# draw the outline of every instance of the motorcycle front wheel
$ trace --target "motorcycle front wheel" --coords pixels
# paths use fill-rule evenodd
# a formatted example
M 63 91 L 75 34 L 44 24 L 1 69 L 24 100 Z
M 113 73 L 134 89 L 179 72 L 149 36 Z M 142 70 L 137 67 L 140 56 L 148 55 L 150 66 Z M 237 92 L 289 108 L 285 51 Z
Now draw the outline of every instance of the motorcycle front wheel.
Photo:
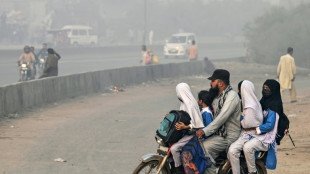
M 27 74 L 23 72 L 22 71 L 21 81 L 27 81 Z
M 159 161 L 155 160 L 151 160 L 153 161 L 143 162 L 141 162 L 136 168 L 133 173 L 134 174 L 156 174 L 158 165 L 159 165 Z M 170 170 L 165 166 L 164 166 L 159 173 L 162 174 L 170 174 Z

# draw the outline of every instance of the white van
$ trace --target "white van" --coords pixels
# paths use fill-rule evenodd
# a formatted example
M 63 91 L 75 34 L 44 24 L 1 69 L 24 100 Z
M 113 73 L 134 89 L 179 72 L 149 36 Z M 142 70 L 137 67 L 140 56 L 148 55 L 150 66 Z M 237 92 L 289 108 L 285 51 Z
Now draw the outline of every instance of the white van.
M 165 58 L 172 57 L 179 57 L 186 58 L 188 57 L 187 52 L 188 49 L 191 45 L 193 40 L 195 40 L 197 46 L 197 44 L 196 35 L 193 33 L 177 33 L 179 34 L 174 34 L 167 40 L 165 45 L 164 48 L 164 54 Z
M 81 45 L 97 45 L 98 43 L 98 37 L 95 33 L 94 35 L 92 28 L 88 26 L 78 25 L 67 25 L 62 28 L 62 30 L 67 30 L 67 36 L 69 40 L 69 44 L 72 45 L 76 46 Z

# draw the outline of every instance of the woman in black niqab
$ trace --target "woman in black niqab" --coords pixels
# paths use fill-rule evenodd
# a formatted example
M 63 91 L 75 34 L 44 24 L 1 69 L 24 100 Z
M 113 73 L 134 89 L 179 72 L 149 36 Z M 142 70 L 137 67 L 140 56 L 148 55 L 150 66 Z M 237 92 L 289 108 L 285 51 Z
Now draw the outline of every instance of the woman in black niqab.
M 267 85 L 269 88 L 271 92 L 271 95 L 267 96 L 264 93 L 264 88 L 263 91 L 263 96 L 260 102 L 263 110 L 267 110 L 270 109 L 278 113 L 280 117 L 283 112 L 283 105 L 280 90 L 280 85 L 278 81 L 271 79 L 269 79 L 264 82 L 264 85 Z
M 280 85 L 277 81 L 272 79 L 269 79 L 265 81 L 264 85 L 266 85 L 269 87 L 270 91 L 263 89 L 262 94 L 263 92 L 263 96 L 260 102 L 262 106 L 262 109 L 268 111 L 266 110 L 270 109 L 276 112 L 279 116 L 279 120 L 277 130 L 276 142 L 279 146 L 281 140 L 284 136 L 289 127 L 289 121 L 287 117 L 284 113 L 283 110 L 283 105 L 280 90 Z

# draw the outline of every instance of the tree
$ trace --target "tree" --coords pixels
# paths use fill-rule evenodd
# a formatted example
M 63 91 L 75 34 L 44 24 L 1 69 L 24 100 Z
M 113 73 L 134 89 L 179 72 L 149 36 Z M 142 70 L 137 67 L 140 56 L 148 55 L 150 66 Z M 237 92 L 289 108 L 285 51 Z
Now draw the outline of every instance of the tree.
M 309 58 L 310 52 L 309 48 L 310 42 L 309 36 L 310 32 L 310 22 L 308 19 L 310 15 L 310 3 L 308 4 L 303 4 L 291 10 L 279 7 L 275 7 L 270 10 L 265 14 L 246 26 L 246 33 L 248 52 L 250 57 L 255 61 L 260 63 L 277 64 L 281 55 L 285 54 L 287 47 L 293 47 L 295 51 L 294 52 L 295 61 L 298 66 L 310 68 L 310 60 Z

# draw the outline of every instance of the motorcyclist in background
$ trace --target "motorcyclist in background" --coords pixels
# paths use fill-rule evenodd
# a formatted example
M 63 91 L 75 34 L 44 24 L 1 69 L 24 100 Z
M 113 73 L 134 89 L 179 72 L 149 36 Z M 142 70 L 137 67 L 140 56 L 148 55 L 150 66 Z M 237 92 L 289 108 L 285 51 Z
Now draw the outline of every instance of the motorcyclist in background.
M 31 53 L 33 54 L 35 58 L 35 62 L 33 67 L 34 69 L 34 77 L 35 77 L 37 72 L 37 68 L 36 67 L 39 62 L 38 57 L 35 53 L 35 47 L 34 46 L 30 46 Z
M 43 43 L 42 45 L 42 49 L 40 49 L 39 53 L 37 55 L 38 59 L 43 58 L 44 58 L 45 62 L 46 61 L 48 54 L 47 47 L 47 43 Z
M 19 81 L 21 81 L 21 72 L 22 68 L 21 66 L 23 63 L 27 64 L 27 65 L 30 69 L 31 75 L 31 79 L 34 79 L 34 69 L 35 57 L 31 51 L 30 47 L 29 46 L 25 46 L 24 49 L 24 53 L 22 53 L 17 62 L 18 64 L 19 74 L 20 76 Z

